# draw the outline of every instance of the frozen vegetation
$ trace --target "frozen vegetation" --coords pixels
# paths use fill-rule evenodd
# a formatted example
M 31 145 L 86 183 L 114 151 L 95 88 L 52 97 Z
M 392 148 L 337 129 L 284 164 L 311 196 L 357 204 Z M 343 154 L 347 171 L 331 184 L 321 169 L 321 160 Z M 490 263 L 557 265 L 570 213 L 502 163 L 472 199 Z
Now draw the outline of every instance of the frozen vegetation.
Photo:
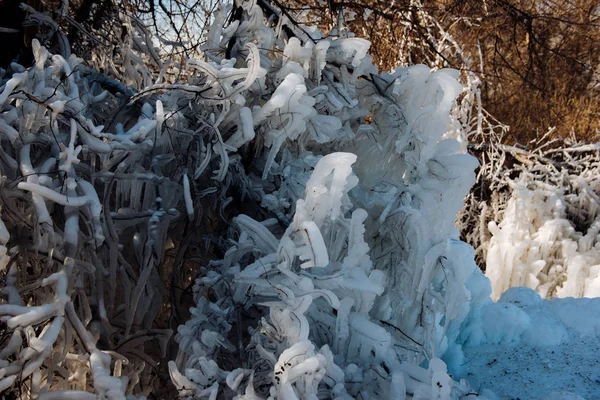
M 487 245 L 486 274 L 492 282 L 493 297 L 497 298 L 509 287 L 526 286 L 536 290 L 544 298 L 585 297 L 600 297 L 600 204 L 598 174 L 598 164 L 590 154 L 590 149 L 581 147 L 560 149 L 562 158 L 572 152 L 576 153 L 562 162 L 546 159 L 529 161 L 516 180 L 506 179 L 510 196 L 504 206 L 499 224 L 494 221 L 489 222 L 490 239 Z
M 243 1 L 243 19 L 223 27 L 230 6 L 222 5 L 207 33 L 201 57 L 183 64 L 159 60 L 145 33 L 124 14 L 121 42 L 112 49 L 98 50 L 87 64 L 98 69 L 107 62 L 106 76 L 85 65 L 65 47 L 54 56 L 36 40 L 33 44 L 35 65 L 29 69 L 13 63 L 0 88 L 0 170 L 1 174 L 0 267 L 2 275 L 0 389 L 34 399 L 145 399 L 155 392 L 161 367 L 176 389 L 165 397 L 191 399 L 496 399 L 496 395 L 526 398 L 567 399 L 562 387 L 532 390 L 530 385 L 546 386 L 542 366 L 565 373 L 565 360 L 590 362 L 580 385 L 568 389 L 592 400 L 597 395 L 600 373 L 591 357 L 598 348 L 600 317 L 596 299 L 543 300 L 534 290 L 511 287 L 525 284 L 546 297 L 594 297 L 600 291 L 597 207 L 585 203 L 594 223 L 581 235 L 567 221 L 562 185 L 527 181 L 527 174 L 515 181 L 501 224 L 490 224 L 486 277 L 477 266 L 473 249 L 461 240 L 454 220 L 476 178 L 477 159 L 466 153 L 464 140 L 472 118 L 465 101 L 476 97 L 476 81 L 463 87 L 459 71 L 416 65 L 379 73 L 368 53 L 370 42 L 347 33 L 331 38 L 311 27 L 290 23 L 283 14 L 268 20 L 254 1 Z M 190 286 L 193 299 L 190 318 L 173 332 L 164 316 L 175 301 L 173 284 L 182 264 L 167 262 L 166 251 L 185 243 L 176 229 L 200 229 L 208 214 L 228 227 L 205 235 L 223 250 L 195 271 Z M 509 379 L 493 368 L 518 369 L 525 367 L 534 372 Z M 507 354 L 515 350 L 540 355 L 515 359 Z M 582 176 L 579 193 L 595 193 Z M 463 93 L 466 99 L 459 108 L 455 100 Z M 573 360 L 573 349 L 583 356 Z

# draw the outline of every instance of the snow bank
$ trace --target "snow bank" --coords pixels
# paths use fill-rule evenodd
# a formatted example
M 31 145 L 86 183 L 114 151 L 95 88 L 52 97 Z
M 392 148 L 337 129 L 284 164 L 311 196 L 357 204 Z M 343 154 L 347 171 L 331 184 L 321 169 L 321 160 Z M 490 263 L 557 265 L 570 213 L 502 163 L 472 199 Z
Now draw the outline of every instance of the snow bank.
M 466 377 L 474 388 L 482 386 L 492 390 L 501 398 L 541 399 L 595 399 L 600 391 L 600 370 L 597 364 L 597 352 L 590 349 L 597 349 L 600 338 L 600 299 L 577 299 L 573 298 L 544 300 L 533 290 L 524 287 L 510 289 L 502 295 L 498 303 L 489 303 L 481 308 L 481 313 L 472 313 L 466 321 L 459 339 L 464 344 L 465 360 L 459 376 Z

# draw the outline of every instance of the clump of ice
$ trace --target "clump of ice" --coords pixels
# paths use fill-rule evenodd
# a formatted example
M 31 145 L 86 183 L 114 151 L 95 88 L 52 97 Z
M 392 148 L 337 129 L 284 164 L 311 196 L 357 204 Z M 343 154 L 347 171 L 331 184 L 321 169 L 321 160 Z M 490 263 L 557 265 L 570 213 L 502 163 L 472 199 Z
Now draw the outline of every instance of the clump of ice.
M 496 345 L 525 344 L 533 346 L 553 346 L 561 344 L 569 340 L 568 328 L 553 304 L 543 300 L 534 290 L 524 287 L 510 288 L 496 303 L 490 301 L 485 305 L 472 312 L 463 326 L 459 339 L 466 346 L 478 346 L 484 344 Z
M 519 179 L 510 184 L 512 195 L 508 201 L 502 221 L 498 224 L 493 221 L 489 223 L 489 229 L 492 235 L 488 246 L 486 262 L 486 274 L 492 282 L 493 298 L 496 299 L 510 287 L 526 286 L 536 290 L 543 298 L 562 297 L 600 297 L 600 221 L 593 221 L 586 232 L 578 232 L 567 214 L 568 210 L 566 188 L 536 180 L 534 176 L 524 173 Z

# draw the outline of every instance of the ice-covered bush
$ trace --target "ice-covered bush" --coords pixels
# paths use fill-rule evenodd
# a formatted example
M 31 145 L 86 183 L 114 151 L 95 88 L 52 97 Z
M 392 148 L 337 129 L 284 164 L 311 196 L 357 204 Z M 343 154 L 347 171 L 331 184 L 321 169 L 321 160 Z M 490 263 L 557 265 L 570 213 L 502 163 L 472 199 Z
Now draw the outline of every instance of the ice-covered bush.
M 159 315 L 167 296 L 165 250 L 179 239 L 170 227 L 190 220 L 199 223 L 203 216 L 200 198 L 206 198 L 206 204 L 222 199 L 216 210 L 227 205 L 225 193 L 230 186 L 250 184 L 227 170 L 241 170 L 240 157 L 229 158 L 254 131 L 242 106 L 228 107 L 265 72 L 258 65 L 258 52 L 253 44 L 248 44 L 247 68 L 234 69 L 198 61 L 192 67 L 203 72 L 190 78 L 191 83 L 177 86 L 164 83 L 160 72 L 154 77 L 155 83 L 138 93 L 124 84 L 86 68 L 76 56 L 52 55 L 35 40 L 33 44 L 35 64 L 30 70 L 16 64 L 0 90 L 1 196 L 0 263 L 4 275 L 0 313 L 6 329 L 1 351 L 0 384 L 4 390 L 16 386 L 36 398 L 85 398 L 84 390 L 109 399 L 151 393 L 158 360 L 165 357 L 172 331 Z M 121 71 L 133 79 L 150 70 L 131 68 Z M 243 131 L 242 141 L 233 140 L 239 125 Z M 123 51 L 131 51 L 124 36 Z M 22 386 L 29 378 L 34 383 Z
M 188 129 L 183 117 L 177 122 L 176 111 L 165 119 L 165 108 L 159 100 L 126 110 L 119 109 L 119 98 L 89 78 L 89 72 L 78 58 L 52 55 L 34 40 L 35 65 L 28 70 L 13 64 L 13 75 L 3 85 L 0 97 L 2 224 L 2 272 L 5 276 L 0 313 L 10 340 L 2 342 L 0 387 L 7 389 L 16 384 L 32 398 L 124 398 L 134 392 L 144 394 L 150 389 L 143 375 L 152 357 L 145 354 L 143 343 L 149 340 L 162 343 L 163 353 L 171 330 L 154 329 L 153 322 L 162 304 L 163 285 L 159 274 L 169 222 L 179 215 L 177 208 L 186 192 L 180 181 L 186 174 L 177 163 L 188 147 L 192 134 L 170 136 L 164 131 L 177 126 Z M 93 387 L 96 395 L 85 392 Z
M 334 153 L 325 156 L 318 162 L 306 186 L 305 198 L 298 200 L 293 221 L 278 241 L 269 230 L 272 221 L 258 222 L 242 214 L 233 220 L 240 233 L 222 261 L 214 262 L 206 275 L 196 280 L 194 291 L 197 304 L 192 311 L 193 318 L 179 328 L 180 353 L 177 360 L 170 362 L 171 376 L 184 397 L 190 398 L 237 392 L 241 398 L 258 398 L 257 393 L 280 399 L 309 398 L 316 395 L 337 398 L 384 398 L 409 395 L 443 399 L 467 393 L 471 390 L 465 382 L 456 383 L 448 376 L 446 364 L 438 358 L 445 355 L 457 368 L 461 359 L 456 343 L 458 328 L 469 311 L 468 291 L 482 287 L 481 282 L 471 276 L 484 278 L 474 264 L 472 253 L 456 240 L 446 240 L 428 253 L 440 253 L 446 263 L 446 282 L 433 271 L 408 283 L 418 296 L 436 298 L 420 300 L 419 305 L 411 303 L 412 295 L 402 296 L 402 292 L 391 293 L 400 284 L 389 281 L 392 266 L 376 270 L 372 261 L 364 223 L 370 217 L 365 209 L 353 208 L 350 193 L 359 183 L 351 168 L 357 157 L 349 153 Z M 390 300 L 396 301 L 409 312 L 418 308 L 419 317 L 411 321 L 393 311 Z M 231 359 L 238 359 L 237 369 L 225 370 Z M 424 360 L 428 361 L 429 369 L 417 366 Z M 211 291 L 218 300 L 212 303 L 208 298 Z M 463 281 L 468 275 L 471 285 L 465 287 Z M 484 300 L 475 292 L 471 292 L 477 301 Z M 401 228 L 395 234 L 404 235 Z
M 210 262 L 195 283 L 193 316 L 179 331 L 180 354 L 170 365 L 171 375 L 183 396 L 215 396 L 219 393 L 249 398 L 260 396 L 289 399 L 317 396 L 374 398 L 413 395 L 425 398 L 446 398 L 469 390 L 465 385 L 451 382 L 442 357 L 457 371 L 462 361 L 460 348 L 456 343 L 460 326 L 469 311 L 472 298 L 481 301 L 481 274 L 473 261 L 473 253 L 460 240 L 453 221 L 475 177 L 476 160 L 460 152 L 458 141 L 441 139 L 447 133 L 456 96 L 463 90 L 455 70 L 430 71 L 425 65 L 404 68 L 378 75 L 363 52 L 353 50 L 368 43 L 355 39 L 330 39 L 318 37 L 317 44 L 290 39 L 284 49 L 281 71 L 271 79 L 280 86 L 267 88 L 265 105 L 255 105 L 253 112 L 257 142 L 269 148 L 264 165 L 258 157 L 259 174 L 276 187 L 263 186 L 262 203 L 277 220 L 258 221 L 242 214 L 232 220 L 235 228 L 223 260 Z M 283 235 L 275 235 L 281 223 L 287 225 Z M 332 148 L 349 152 L 328 154 Z
M 369 41 L 352 37 L 330 37 L 272 10 L 268 21 L 256 1 L 236 2 L 241 18 L 224 27 L 227 6 L 223 6 L 208 33 L 201 57 L 178 64 L 156 59 L 145 33 L 124 15 L 124 28 L 113 50 L 121 56 L 109 61 L 102 48 L 91 57 L 90 66 L 111 65 L 102 75 L 74 56 L 53 55 L 34 41 L 35 67 L 14 65 L 0 92 L 1 187 L 0 264 L 4 278 L 0 316 L 6 327 L 0 350 L 0 387 L 4 390 L 19 388 L 33 398 L 142 398 L 157 388 L 164 359 L 178 396 L 185 398 L 293 399 L 336 398 L 476 398 L 467 384 L 450 378 L 463 364 L 459 335 L 462 322 L 488 297 L 486 282 L 473 260 L 473 251 L 459 239 L 454 220 L 475 177 L 476 159 L 464 153 L 448 131 L 463 129 L 456 119 L 455 99 L 463 91 L 457 71 L 416 65 L 379 74 L 368 55 Z M 202 231 L 203 240 L 219 244 L 224 252 L 191 272 L 183 264 L 196 231 Z M 191 284 L 193 299 L 190 318 L 173 334 L 183 296 L 176 293 L 179 284 Z M 173 335 L 177 344 L 176 354 L 170 352 Z M 168 74 L 169 67 L 181 70 L 178 76 Z M 144 60 L 153 60 L 156 65 L 149 69 Z
M 549 152 L 542 157 L 521 158 L 525 161 L 525 168 L 515 180 L 507 178 L 510 197 L 506 204 L 499 223 L 490 220 L 489 227 L 491 235 L 487 245 L 486 274 L 492 282 L 493 297 L 498 298 L 508 287 L 525 286 L 534 289 L 544 297 L 598 297 L 600 293 L 600 244 L 599 240 L 600 224 L 599 218 L 600 204 L 598 180 L 598 155 L 594 147 L 578 146 Z
M 510 287 L 526 286 L 536 290 L 543 298 L 562 297 L 597 297 L 599 284 L 598 219 L 600 200 L 600 187 L 598 183 L 599 150 L 596 144 L 586 144 L 564 139 L 552 139 L 552 129 L 537 141 L 530 143 L 530 149 L 520 146 L 503 145 L 500 128 L 496 134 L 487 135 L 482 143 L 471 145 L 470 150 L 477 154 L 482 164 L 478 172 L 476 185 L 466 198 L 466 205 L 459 215 L 459 223 L 462 237 L 475 247 L 478 261 L 492 282 L 493 298 L 497 299 Z

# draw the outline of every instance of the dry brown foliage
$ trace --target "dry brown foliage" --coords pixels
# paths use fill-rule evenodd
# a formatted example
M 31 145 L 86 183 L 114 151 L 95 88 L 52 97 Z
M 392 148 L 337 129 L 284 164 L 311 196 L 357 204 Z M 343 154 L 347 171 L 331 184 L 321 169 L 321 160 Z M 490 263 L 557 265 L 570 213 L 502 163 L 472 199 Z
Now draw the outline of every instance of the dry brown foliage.
M 484 82 L 482 94 L 485 107 L 501 120 L 512 127 L 506 141 L 526 144 L 531 140 L 545 134 L 549 127 L 556 127 L 555 134 L 564 137 L 574 134 L 581 140 L 594 140 L 600 125 L 600 98 L 590 90 L 600 59 L 600 9 L 596 0 L 522 0 L 462 1 L 452 0 L 445 3 L 439 17 L 441 22 L 461 44 L 473 60 L 481 60 L 479 72 Z
M 372 43 L 371 53 L 381 68 L 388 69 L 399 64 L 424 63 L 433 67 L 452 67 L 476 72 L 483 80 L 482 99 L 484 107 L 511 128 L 504 141 L 525 144 L 544 135 L 551 126 L 555 135 L 590 141 L 594 140 L 600 128 L 600 98 L 597 86 L 600 57 L 600 7 L 595 0 L 444 0 L 419 1 L 409 0 L 392 1 L 370 0 L 358 2 L 331 1 L 320 3 L 301 0 L 286 3 L 290 10 L 297 11 L 304 7 L 310 8 L 309 21 L 325 29 L 337 29 L 339 34 L 344 34 L 342 27 L 346 26 L 357 35 L 369 39 Z

